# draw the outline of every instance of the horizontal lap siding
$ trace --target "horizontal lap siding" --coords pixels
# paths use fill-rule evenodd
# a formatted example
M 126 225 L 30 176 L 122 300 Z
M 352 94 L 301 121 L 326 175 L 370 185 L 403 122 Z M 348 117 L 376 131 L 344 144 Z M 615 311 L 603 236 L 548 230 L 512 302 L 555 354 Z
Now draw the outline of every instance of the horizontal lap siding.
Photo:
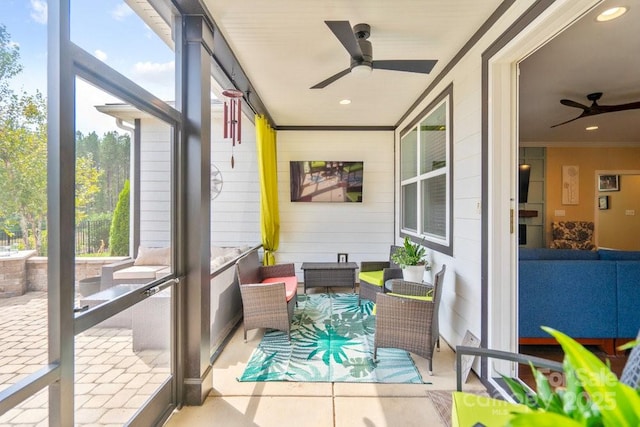
M 279 131 L 278 136 L 278 184 L 281 225 L 280 242 L 277 258 L 279 262 L 294 262 L 299 280 L 304 279 L 300 267 L 303 262 L 337 262 L 337 253 L 348 253 L 348 261 L 359 263 L 363 260 L 388 259 L 389 247 L 394 242 L 394 134 L 390 131 Z M 289 161 L 364 161 L 363 203 L 290 202 L 290 186 Z

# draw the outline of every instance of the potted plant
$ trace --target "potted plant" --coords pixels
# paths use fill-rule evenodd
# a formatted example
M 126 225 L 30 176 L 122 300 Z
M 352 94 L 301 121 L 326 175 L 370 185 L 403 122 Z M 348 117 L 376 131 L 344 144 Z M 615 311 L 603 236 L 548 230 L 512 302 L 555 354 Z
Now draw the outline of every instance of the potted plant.
M 403 246 L 399 247 L 391 256 L 392 261 L 403 269 L 403 278 L 408 281 L 417 282 L 422 282 L 425 270 L 429 270 L 429 266 L 426 257 L 426 249 L 420 245 L 411 241 L 408 236 L 405 237 Z

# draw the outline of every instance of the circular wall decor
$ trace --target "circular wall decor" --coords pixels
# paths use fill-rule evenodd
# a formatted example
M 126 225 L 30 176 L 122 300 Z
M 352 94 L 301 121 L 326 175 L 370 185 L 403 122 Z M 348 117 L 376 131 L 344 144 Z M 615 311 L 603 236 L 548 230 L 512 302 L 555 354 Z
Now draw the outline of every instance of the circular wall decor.
M 211 200 L 213 200 L 221 193 L 223 185 L 223 180 L 221 172 L 216 166 L 212 164 L 211 167 L 211 189 L 210 187 Z

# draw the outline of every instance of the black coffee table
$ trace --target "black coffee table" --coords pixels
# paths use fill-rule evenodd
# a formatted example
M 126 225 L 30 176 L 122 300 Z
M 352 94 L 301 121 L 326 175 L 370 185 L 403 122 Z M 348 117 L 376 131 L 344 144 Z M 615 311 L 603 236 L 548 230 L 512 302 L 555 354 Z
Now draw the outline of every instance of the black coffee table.
M 357 263 L 351 262 L 342 263 L 334 262 L 304 262 L 301 267 L 304 273 L 304 294 L 308 288 L 317 287 L 351 287 L 355 293 L 355 272 L 358 267 Z

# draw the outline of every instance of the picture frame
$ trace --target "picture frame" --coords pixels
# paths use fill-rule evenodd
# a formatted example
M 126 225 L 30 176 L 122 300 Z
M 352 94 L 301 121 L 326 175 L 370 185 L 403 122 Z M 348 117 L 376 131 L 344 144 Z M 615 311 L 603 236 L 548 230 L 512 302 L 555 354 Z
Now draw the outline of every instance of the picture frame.
M 609 191 L 619 191 L 619 175 L 598 175 L 598 190 L 602 192 Z
M 344 263 L 348 262 L 348 254 L 346 253 L 338 253 L 337 258 L 337 262 L 340 263 Z
M 609 196 L 605 195 L 598 197 L 598 208 L 601 210 L 605 210 L 609 209 Z

